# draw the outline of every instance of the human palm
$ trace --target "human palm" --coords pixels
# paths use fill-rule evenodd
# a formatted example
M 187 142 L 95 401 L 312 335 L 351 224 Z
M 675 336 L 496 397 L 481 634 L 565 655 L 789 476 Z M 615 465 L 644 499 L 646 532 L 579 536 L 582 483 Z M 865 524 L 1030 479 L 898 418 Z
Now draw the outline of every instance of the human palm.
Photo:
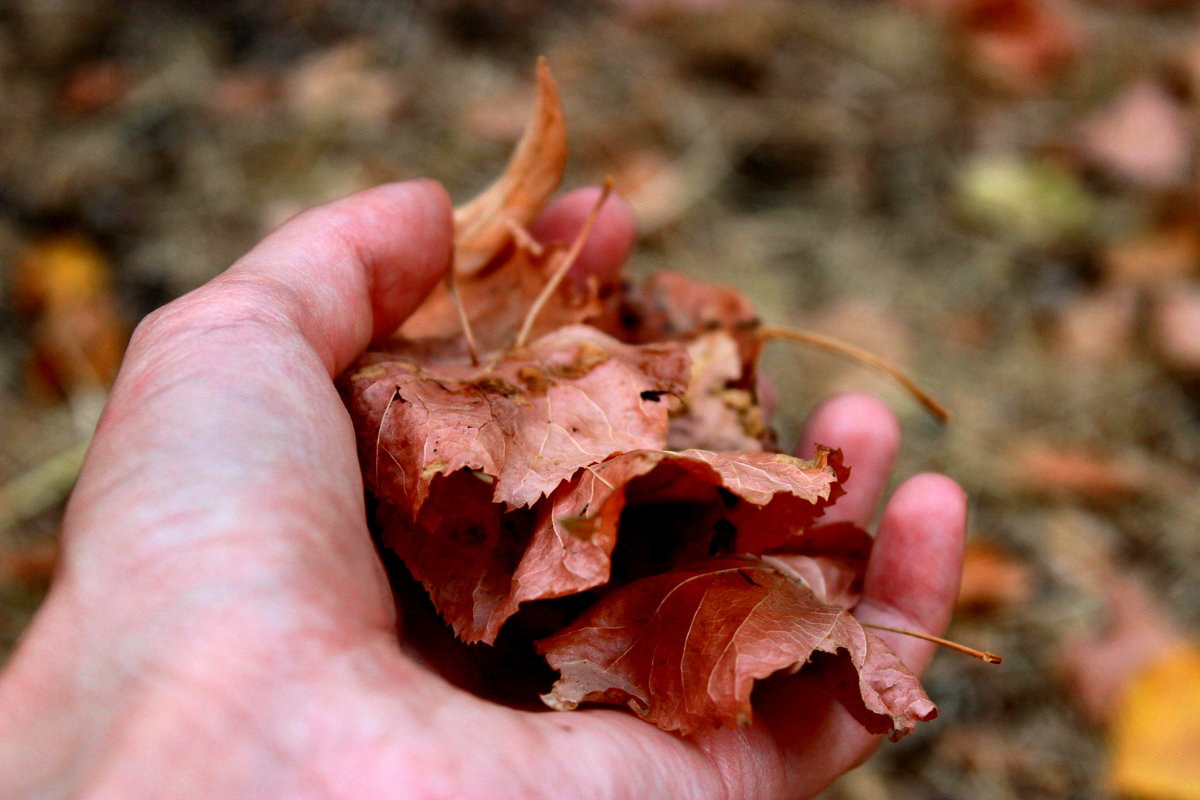
M 788 798 L 813 794 L 866 757 L 877 742 L 803 674 L 766 683 L 757 697 L 755 725 L 682 739 L 613 709 L 560 714 L 520 711 L 496 705 L 454 687 L 400 646 L 389 584 L 367 531 L 352 427 L 331 380 L 375 338 L 393 330 L 447 271 L 453 227 L 446 193 L 430 182 L 385 185 L 307 212 L 281 227 L 223 276 L 152 315 L 137 329 L 64 519 L 64 553 L 54 589 L 0 679 L 0 797 L 170 798 Z M 858 617 L 936 634 L 945 626 L 958 578 L 966 510 L 962 492 L 945 477 L 924 474 L 903 483 L 885 507 Z M 855 395 L 832 399 L 815 412 L 805 439 L 843 448 L 855 474 L 830 517 L 867 523 L 873 516 L 897 450 L 897 423 L 879 401 Z M 627 254 L 633 231 L 627 212 L 610 202 L 580 260 L 580 269 L 612 275 Z M 539 224 L 543 237 L 568 238 L 595 197 L 585 191 L 562 200 Z M 889 642 L 914 671 L 926 666 L 931 645 L 901 636 Z

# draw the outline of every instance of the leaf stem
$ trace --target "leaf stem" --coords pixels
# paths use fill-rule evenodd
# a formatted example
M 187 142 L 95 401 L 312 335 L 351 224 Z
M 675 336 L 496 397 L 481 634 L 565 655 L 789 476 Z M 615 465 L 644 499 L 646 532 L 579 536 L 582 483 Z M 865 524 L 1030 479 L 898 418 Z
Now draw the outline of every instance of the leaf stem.
M 775 339 L 792 341 L 817 350 L 845 357 L 861 365 L 882 373 L 896 381 L 942 423 L 950 419 L 950 412 L 898 368 L 866 350 L 842 341 L 819 334 L 778 326 L 767 326 L 757 328 L 757 336 L 763 342 Z
M 477 344 L 458 289 L 455 271 L 452 267 L 447 274 L 446 278 L 448 291 L 462 327 L 472 366 L 480 366 Z
M 859 620 L 859 624 L 864 627 L 913 637 L 934 643 L 974 657 L 991 664 L 998 664 L 1002 663 L 1002 657 L 991 652 L 978 650 L 946 639 L 928 634 L 866 622 Z
M 613 185 L 613 179 L 609 176 L 605 181 L 600 195 L 572 244 L 532 305 L 524 320 L 515 342 L 515 348 L 524 347 L 538 316 L 578 257 L 588 238 L 601 209 L 609 196 Z

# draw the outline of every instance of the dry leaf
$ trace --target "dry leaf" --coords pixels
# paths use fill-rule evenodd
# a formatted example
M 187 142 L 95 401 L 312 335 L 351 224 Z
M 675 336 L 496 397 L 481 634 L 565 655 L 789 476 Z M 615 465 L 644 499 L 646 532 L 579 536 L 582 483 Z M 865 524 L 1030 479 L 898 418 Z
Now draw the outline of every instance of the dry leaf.
M 644 450 L 621 454 L 587 467 L 533 509 L 507 510 L 492 499 L 493 485 L 478 473 L 465 470 L 437 477 L 416 517 L 390 504 L 383 510 L 384 542 L 399 554 L 415 577 L 426 586 L 437 609 L 465 641 L 494 641 L 502 625 L 525 602 L 575 594 L 608 583 L 621 515 L 629 495 L 661 502 L 669 498 L 661 486 L 671 486 L 670 500 L 705 503 L 717 510 L 708 529 L 698 526 L 686 532 L 701 556 L 710 552 L 718 521 L 725 518 L 731 532 L 726 546 L 748 552 L 747 545 L 773 544 L 798 538 L 828 503 L 838 475 L 823 452 L 811 463 L 782 454 Z M 763 525 L 784 526 L 768 535 L 737 535 L 742 528 L 752 531 Z M 749 508 L 722 502 L 722 492 L 742 500 Z
M 555 82 L 543 58 L 537 67 L 537 104 L 529 123 L 503 175 L 485 191 L 455 211 L 455 272 L 461 276 L 474 275 L 486 266 L 512 239 L 514 226 L 527 229 L 560 183 L 565 166 L 567 147 L 565 122 Z
M 613 334 L 630 341 L 657 341 L 665 339 L 685 339 L 704 332 L 718 330 L 737 332 L 753 329 L 758 323 L 757 314 L 745 296 L 733 288 L 701 282 L 673 272 L 663 271 L 652 275 L 639 286 L 632 286 L 621 299 L 620 329 Z
M 844 608 L 822 604 L 802 581 L 779 563 L 748 557 L 727 557 L 710 560 L 625 586 L 604 598 L 568 629 L 537 644 L 561 677 L 545 700 L 553 707 L 569 709 L 586 702 L 627 705 L 656 726 L 686 735 L 719 726 L 748 725 L 752 719 L 750 696 L 755 681 L 806 663 L 816 652 L 843 652 L 858 673 L 857 694 L 853 703 L 876 731 L 891 730 L 895 739 L 910 731 L 918 720 L 932 719 L 937 712 L 916 681 L 878 637 L 863 629 Z
M 1032 575 L 1029 565 L 1019 560 L 1012 554 L 992 543 L 973 539 L 966 544 L 962 577 L 956 603 L 957 610 L 973 613 L 993 613 L 1004 610 L 1028 600 L 1032 591 Z
M 951 12 L 963 57 L 969 69 L 990 87 L 1018 94 L 1036 94 L 1044 91 L 1060 78 L 1078 57 L 1081 37 L 1076 22 L 1069 16 L 1065 7 L 1050 0 L 966 0 L 954 3 Z
M 1077 446 L 1057 445 L 1036 441 L 1017 442 L 1010 450 L 1009 469 L 1012 480 L 1017 487 L 1031 494 L 1055 497 L 1077 497 L 1101 503 L 1112 503 L 1140 494 L 1149 487 L 1144 471 L 1130 459 L 1101 451 Z
M 486 270 L 457 280 L 457 290 L 478 347 L 484 350 L 502 349 L 511 345 L 526 315 L 548 280 L 566 257 L 566 249 L 556 244 L 535 250 L 525 246 L 512 248 L 504 258 Z M 594 285 L 580 289 L 574 281 L 562 281 L 553 298 L 538 317 L 532 335 L 537 336 L 566 325 L 588 322 L 599 317 L 604 312 Z M 461 337 L 462 323 L 452 293 L 446 285 L 440 285 L 402 326 L 399 333 L 411 340 Z
M 113 296 L 108 262 L 96 246 L 82 236 L 66 235 L 52 237 L 33 243 L 17 255 L 13 289 L 13 304 L 35 317 L 33 344 L 39 373 L 64 394 L 99 391 L 110 384 L 120 363 L 128 333 Z
M 526 352 L 510 354 L 489 368 L 476 368 L 467 363 L 424 364 L 406 358 L 402 341 L 391 354 L 369 354 L 347 380 L 348 403 L 355 419 L 367 482 L 379 495 L 419 512 L 434 476 L 466 469 L 479 471 L 494 479 L 493 500 L 513 508 L 531 505 L 580 469 L 622 451 L 661 447 L 665 441 L 668 411 L 661 396 L 685 391 L 688 361 L 681 347 L 670 343 L 632 346 L 622 344 L 590 327 L 564 327 L 532 343 Z
M 1164 286 L 1156 295 L 1150 325 L 1151 341 L 1163 362 L 1170 368 L 1186 375 L 1200 374 L 1200 283 L 1182 282 L 1175 285 Z
M 1200 750 L 1200 648 L 1190 642 L 1166 651 L 1136 673 L 1123 690 L 1111 731 L 1111 761 L 1109 781 L 1113 790 L 1121 795 L 1156 800 L 1195 800 L 1200 797 L 1200 760 L 1195 756 Z
M 769 435 L 763 416 L 752 389 L 743 387 L 746 371 L 736 340 L 723 330 L 698 336 L 687 345 L 691 363 L 691 375 L 681 410 L 672 416 L 668 434 L 668 446 L 673 449 L 760 450 Z
M 557 93 L 544 63 L 539 63 L 539 105 L 503 177 L 456 213 L 454 279 L 433 293 L 391 341 L 365 356 L 339 381 L 356 430 L 365 483 L 377 498 L 382 544 L 397 553 L 461 641 L 492 643 L 524 604 L 514 636 L 526 636 L 531 615 L 563 626 L 564 598 L 592 590 L 603 598 L 581 621 L 544 641 L 549 661 L 564 674 L 552 694 L 561 709 L 595 699 L 630 703 L 661 728 L 685 732 L 748 720 L 754 680 L 801 667 L 815 652 L 846 652 L 824 666 L 830 693 L 839 696 L 870 731 L 902 734 L 936 713 L 915 678 L 877 638 L 862 629 L 845 610 L 857 602 L 871 540 L 861 529 L 845 524 L 815 525 L 850 474 L 837 451 L 820 448 L 811 462 L 774 452 L 757 395 L 758 319 L 739 292 L 663 272 L 637 287 L 561 282 L 544 310 L 530 316 L 584 239 L 567 250 L 537 242 L 528 230 L 563 173 L 565 134 Z M 587 626 L 599 614 L 626 626 L 639 655 L 628 659 L 604 658 L 621 636 Z M 675 670 L 647 671 L 655 656 L 643 652 L 651 640 L 664 642 L 663 657 Z

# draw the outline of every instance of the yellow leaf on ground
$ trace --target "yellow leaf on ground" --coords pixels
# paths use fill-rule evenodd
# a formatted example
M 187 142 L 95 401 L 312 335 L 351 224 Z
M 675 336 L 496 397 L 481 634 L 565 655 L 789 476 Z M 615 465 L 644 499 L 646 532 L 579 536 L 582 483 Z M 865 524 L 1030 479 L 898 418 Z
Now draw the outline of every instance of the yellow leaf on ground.
M 1134 675 L 1126 687 L 1111 727 L 1112 756 L 1110 780 L 1113 791 L 1125 796 L 1155 800 L 1200 800 L 1200 690 L 1200 646 L 1187 644 L 1169 650 Z

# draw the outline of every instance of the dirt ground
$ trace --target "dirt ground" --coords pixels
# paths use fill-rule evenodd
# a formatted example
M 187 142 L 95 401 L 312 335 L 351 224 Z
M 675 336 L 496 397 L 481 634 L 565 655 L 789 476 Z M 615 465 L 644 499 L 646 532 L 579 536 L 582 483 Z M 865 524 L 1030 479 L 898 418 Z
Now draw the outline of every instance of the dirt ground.
M 208 4 L 186 0 L 14 0 L 0 6 L 0 264 L 5 271 L 0 330 L 0 512 L 0 659 L 15 643 L 49 583 L 62 497 L 125 331 L 149 310 L 213 277 L 272 227 L 302 208 L 387 180 L 433 176 L 463 200 L 496 176 L 527 117 L 535 56 L 546 55 L 564 96 L 572 146 L 567 187 L 598 182 L 611 173 L 643 225 L 634 274 L 666 268 L 741 287 L 767 320 L 839 337 L 900 364 L 955 415 L 941 426 L 890 381 L 830 356 L 775 343 L 767 361 L 780 399 L 776 426 L 786 443 L 821 397 L 850 388 L 880 393 L 902 417 L 905 439 L 897 476 L 935 469 L 957 478 L 972 496 L 970 587 L 949 636 L 1005 655 L 999 668 L 943 651 L 925 678 L 942 717 L 880 753 L 822 795 L 829 800 L 1106 798 L 1104 731 L 1081 713 L 1060 667 L 1070 641 L 1105 624 L 1105 569 L 1137 577 L 1184 630 L 1200 633 L 1200 217 L 1195 174 L 1200 85 L 1200 20 L 1189 4 L 1084 1 L 1050 7 L 1031 0 L 728 2 L 401 2 L 317 0 Z M 39 287 L 29 274 L 61 274 L 77 293 Z

